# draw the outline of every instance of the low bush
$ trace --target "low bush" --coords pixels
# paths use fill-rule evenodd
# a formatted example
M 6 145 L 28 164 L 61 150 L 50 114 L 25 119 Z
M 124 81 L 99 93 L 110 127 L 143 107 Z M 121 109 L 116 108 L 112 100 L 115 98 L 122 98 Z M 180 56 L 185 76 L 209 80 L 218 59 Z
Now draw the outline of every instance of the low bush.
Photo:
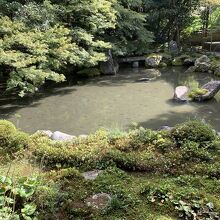
M 200 144 L 200 146 L 205 146 L 216 139 L 216 135 L 211 126 L 202 122 L 198 120 L 191 120 L 193 121 L 188 121 L 184 123 L 178 125 L 171 131 L 171 135 L 174 139 L 178 145 L 180 145 L 187 141 L 193 141 Z
M 0 147 L 3 152 L 9 153 L 13 153 L 23 149 L 28 145 L 29 136 L 26 133 L 18 131 L 14 125 L 10 122 L 5 120 L 0 120 Z

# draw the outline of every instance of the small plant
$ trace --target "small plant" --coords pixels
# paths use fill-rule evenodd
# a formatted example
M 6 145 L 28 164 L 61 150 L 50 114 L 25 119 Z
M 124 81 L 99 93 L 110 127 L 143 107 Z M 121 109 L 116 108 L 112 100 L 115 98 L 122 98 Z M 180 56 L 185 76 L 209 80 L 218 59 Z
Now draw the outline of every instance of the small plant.
M 204 95 L 209 91 L 207 89 L 199 88 L 196 88 L 192 89 L 188 95 L 189 98 L 194 99 L 200 96 Z
M 6 176 L 0 176 L 0 219 L 7 219 L 9 220 L 14 219 L 18 220 L 22 219 L 29 220 L 37 220 L 36 216 L 37 214 L 36 210 L 37 206 L 33 203 L 32 204 L 31 199 L 35 192 L 38 182 L 36 178 L 28 178 L 24 177 L 15 182 L 10 178 Z

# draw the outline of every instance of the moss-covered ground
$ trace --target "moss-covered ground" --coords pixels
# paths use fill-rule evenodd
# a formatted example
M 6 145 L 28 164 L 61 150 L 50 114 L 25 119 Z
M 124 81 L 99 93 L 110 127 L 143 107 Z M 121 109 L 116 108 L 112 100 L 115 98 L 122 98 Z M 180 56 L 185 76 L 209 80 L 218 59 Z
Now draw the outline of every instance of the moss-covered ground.
M 6 121 L 0 121 L 1 166 L 0 172 L 3 177 L 0 178 L 0 219 L 58 219 L 62 220 L 71 219 L 79 219 L 140 220 L 145 219 L 154 220 L 183 219 L 220 219 L 220 139 L 216 132 L 210 126 L 199 121 L 188 121 L 175 127 L 168 131 L 157 131 L 141 128 L 135 128 L 128 132 L 116 131 L 100 130 L 86 138 L 79 138 L 73 142 L 61 142 L 53 141 L 43 134 L 39 133 L 30 136 L 20 132 L 10 123 Z M 97 209 L 87 205 L 87 198 L 99 193 L 107 193 L 111 198 L 104 208 Z M 97 178 L 93 180 L 86 180 L 82 173 L 93 170 L 101 170 Z

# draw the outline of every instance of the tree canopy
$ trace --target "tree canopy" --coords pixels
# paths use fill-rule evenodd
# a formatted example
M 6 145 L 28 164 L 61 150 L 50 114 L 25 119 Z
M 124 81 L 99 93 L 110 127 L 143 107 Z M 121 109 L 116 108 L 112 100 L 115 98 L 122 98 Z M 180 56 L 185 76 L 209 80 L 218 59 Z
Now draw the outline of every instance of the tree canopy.
M 28 92 L 33 92 L 48 79 L 57 82 L 65 80 L 65 74 L 70 72 L 74 73 L 77 68 L 96 66 L 102 61 L 106 61 L 106 53 L 110 48 L 114 56 L 123 56 L 145 54 L 155 45 L 162 44 L 171 40 L 175 40 L 180 43 L 182 31 L 186 29 L 192 22 L 195 17 L 193 13 L 202 1 L 196 0 L 99 0 L 38 0 L 24 1 L 0 0 L 0 66 L 1 74 L 8 77 L 8 89 L 16 89 L 21 96 Z M 216 18 L 215 26 L 218 21 Z

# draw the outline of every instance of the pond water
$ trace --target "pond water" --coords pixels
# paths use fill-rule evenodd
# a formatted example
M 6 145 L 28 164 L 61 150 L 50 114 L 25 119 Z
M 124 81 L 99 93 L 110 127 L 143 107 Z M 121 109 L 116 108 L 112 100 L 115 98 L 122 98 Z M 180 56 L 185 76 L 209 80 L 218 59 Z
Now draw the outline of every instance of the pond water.
M 174 88 L 179 85 L 192 85 L 198 82 L 201 85 L 213 79 L 213 75 L 206 73 L 185 74 L 183 68 L 169 68 L 161 70 L 162 75 L 156 79 L 148 82 L 136 82 L 136 80 L 146 76 L 146 69 L 140 68 L 138 69 L 124 68 L 115 76 L 104 76 L 81 82 L 74 85 L 64 85 L 57 87 L 46 89 L 32 98 L 19 99 L 15 96 L 2 96 L 0 100 L 0 118 L 8 119 L 16 124 L 23 130 L 27 132 L 32 133 L 40 129 L 48 129 L 54 131 L 58 130 L 64 132 L 75 135 L 86 134 L 96 131 L 99 127 L 128 129 L 130 125 L 134 122 L 148 128 L 156 129 L 165 125 L 172 126 L 188 119 L 197 118 L 203 119 L 211 124 L 220 132 L 220 119 L 219 115 L 220 109 L 220 93 L 211 101 L 200 103 L 186 103 L 184 104 L 176 103 L 172 100 Z

